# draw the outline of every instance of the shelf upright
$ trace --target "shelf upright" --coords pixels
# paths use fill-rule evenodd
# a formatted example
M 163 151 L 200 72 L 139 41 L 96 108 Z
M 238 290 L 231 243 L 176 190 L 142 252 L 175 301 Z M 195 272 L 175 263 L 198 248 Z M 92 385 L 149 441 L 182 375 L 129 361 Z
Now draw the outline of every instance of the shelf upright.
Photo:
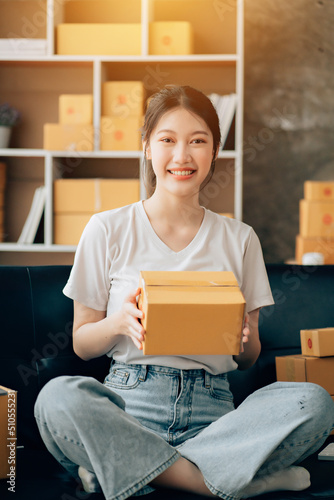
M 236 152 L 235 167 L 235 198 L 234 202 L 235 208 L 235 218 L 242 221 L 242 192 L 243 184 L 242 180 L 243 176 L 243 114 L 244 74 L 244 34 L 244 11 L 243 0 L 237 0 L 237 16 L 236 45 L 237 49 L 236 72 L 236 92 L 238 96 L 238 102 L 236 112 L 235 148 Z

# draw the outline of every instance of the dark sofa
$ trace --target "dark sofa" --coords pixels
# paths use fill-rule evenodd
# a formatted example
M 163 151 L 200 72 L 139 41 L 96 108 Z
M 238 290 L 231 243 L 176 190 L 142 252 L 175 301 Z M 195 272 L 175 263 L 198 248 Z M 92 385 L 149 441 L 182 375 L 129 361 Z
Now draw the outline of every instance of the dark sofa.
M 46 450 L 40 438 L 33 416 L 33 408 L 38 392 L 49 379 L 64 374 L 92 375 L 102 381 L 108 370 L 109 360 L 107 356 L 87 362 L 82 361 L 73 353 L 71 340 L 72 312 L 72 302 L 61 293 L 70 271 L 70 266 L 10 267 L 0 265 L 0 297 L 1 325 L 0 384 L 18 391 L 18 430 L 17 475 L 15 485 L 15 500 L 31 499 L 38 500 L 74 500 L 79 499 L 103 500 L 102 494 L 85 494 L 78 483 L 69 476 Z M 275 356 L 300 352 L 299 329 L 334 326 L 334 266 L 322 266 L 316 267 L 273 264 L 266 266 L 276 304 L 260 312 L 260 332 L 262 344 L 262 352 L 256 364 L 245 372 L 234 372 L 230 374 L 230 381 L 236 404 L 240 403 L 247 395 L 260 387 L 275 381 Z M 315 454 L 306 460 L 305 465 L 311 472 L 312 486 L 303 492 L 278 492 L 260 496 L 264 499 L 334 499 L 334 462 L 319 462 Z M 150 500 L 178 499 L 189 500 L 199 496 L 165 490 L 159 490 L 146 497 Z M 6 480 L 0 480 L 0 498 L 10 498 Z M 327 442 L 334 440 L 332 435 Z

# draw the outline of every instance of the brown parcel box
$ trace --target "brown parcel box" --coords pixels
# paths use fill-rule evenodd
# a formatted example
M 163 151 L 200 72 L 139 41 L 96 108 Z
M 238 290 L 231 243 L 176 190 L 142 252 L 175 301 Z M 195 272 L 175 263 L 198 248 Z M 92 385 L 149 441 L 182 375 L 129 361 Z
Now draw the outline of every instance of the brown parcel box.
M 322 201 L 309 201 L 303 198 L 300 202 L 300 210 L 299 214 L 300 218 L 299 223 L 299 234 L 304 237 L 315 237 L 334 238 L 334 200 Z
M 245 299 L 232 272 L 195 272 L 141 271 L 140 276 L 141 293 L 138 306 L 144 313 L 143 325 L 146 331 L 143 347 L 144 354 L 177 355 L 202 355 L 239 354 L 240 350 L 245 307 Z
M 276 372 L 278 381 L 303 382 L 309 382 L 317 384 L 321 386 L 329 392 L 329 394 L 334 395 L 334 357 L 329 357 L 323 358 L 300 355 L 291 355 L 279 357 L 276 357 Z
M 308 200 L 334 200 L 334 181 L 305 181 L 304 186 L 304 198 Z
M 10 481 L 10 477 L 16 475 L 16 443 L 17 399 L 17 392 L 2 386 L 0 386 L 0 479 L 6 479 Z
M 295 256 L 296 260 L 298 264 L 302 264 L 302 258 L 305 253 L 313 252 L 317 252 L 321 253 L 324 257 L 324 264 L 334 264 L 334 238 L 317 237 L 309 238 L 302 237 L 301 235 L 297 235 L 296 239 Z
M 322 328 L 324 329 L 302 330 L 300 331 L 301 345 L 302 354 L 307 356 L 326 357 L 330 356 L 334 356 L 334 328 Z

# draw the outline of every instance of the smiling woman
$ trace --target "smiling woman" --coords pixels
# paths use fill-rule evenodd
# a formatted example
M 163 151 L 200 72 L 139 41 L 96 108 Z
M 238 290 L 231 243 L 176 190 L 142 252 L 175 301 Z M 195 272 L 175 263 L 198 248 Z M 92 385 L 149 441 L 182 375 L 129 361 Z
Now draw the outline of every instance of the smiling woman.
M 66 468 L 81 477 L 86 491 L 96 491 L 100 486 L 107 499 L 127 498 L 137 492 L 148 493 L 157 485 L 235 500 L 278 489 L 306 489 L 309 485 L 309 474 L 304 468 L 291 466 L 320 447 L 332 428 L 333 401 L 325 390 L 312 384 L 274 384 L 255 392 L 235 409 L 227 377 L 228 372 L 253 366 L 261 349 L 258 328 L 259 309 L 273 303 L 259 240 L 251 227 L 237 220 L 221 216 L 199 205 L 199 191 L 212 172 L 219 145 L 219 125 L 217 115 L 209 99 L 202 93 L 189 87 L 167 87 L 152 98 L 148 107 L 144 126 L 143 145 L 150 174 L 152 193 L 148 199 L 117 209 L 95 214 L 86 227 L 79 243 L 70 277 L 63 292 L 74 301 L 73 347 L 76 353 L 85 360 L 106 354 L 112 358 L 110 371 L 103 384 L 87 377 L 60 377 L 49 382 L 42 390 L 36 404 L 36 418 L 47 447 Z M 142 344 L 146 334 L 142 323 L 143 313 L 137 306 L 139 274 L 144 271 L 233 271 L 248 306 L 242 333 L 242 346 L 238 355 L 163 355 L 143 355 Z M 159 320 L 170 325 L 166 316 L 161 313 Z M 304 407 L 301 413 L 298 403 L 302 398 Z M 223 333 L 227 322 L 221 320 Z M 203 328 L 203 344 L 207 333 Z

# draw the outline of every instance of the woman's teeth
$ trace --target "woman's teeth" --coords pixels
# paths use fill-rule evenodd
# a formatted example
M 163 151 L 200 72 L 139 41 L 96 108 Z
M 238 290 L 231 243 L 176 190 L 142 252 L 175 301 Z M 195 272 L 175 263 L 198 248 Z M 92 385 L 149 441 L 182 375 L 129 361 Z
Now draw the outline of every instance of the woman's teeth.
M 181 175 L 183 176 L 190 175 L 195 171 L 193 170 L 188 170 L 178 171 L 180 170 L 176 171 L 170 170 L 170 172 L 174 175 Z

